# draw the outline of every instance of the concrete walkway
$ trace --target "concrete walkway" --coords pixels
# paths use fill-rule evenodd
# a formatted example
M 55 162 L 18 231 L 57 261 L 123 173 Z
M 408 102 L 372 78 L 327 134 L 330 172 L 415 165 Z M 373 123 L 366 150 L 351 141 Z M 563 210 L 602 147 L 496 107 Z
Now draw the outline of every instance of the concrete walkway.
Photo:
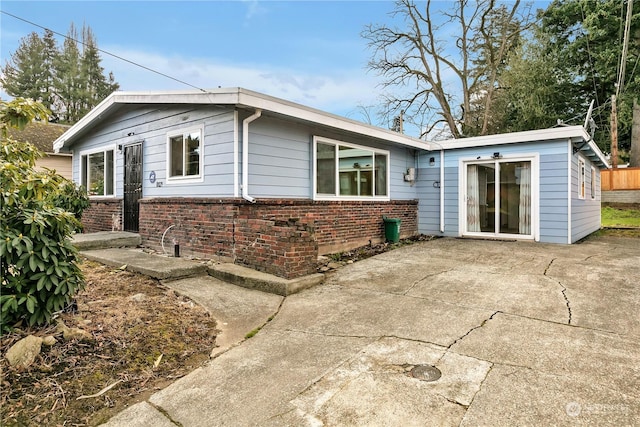
M 186 279 L 164 282 L 199 301 L 227 324 L 254 313 L 255 317 L 240 327 L 209 363 L 109 420 L 107 426 L 237 426 L 438 425 L 491 426 L 536 425 L 640 425 L 640 240 L 602 238 L 571 246 L 453 239 L 440 239 L 406 247 L 343 267 L 331 276 L 323 284 L 284 298 L 254 290 L 240 289 L 212 278 Z M 245 333 L 264 323 L 264 327 L 252 338 L 242 341 Z

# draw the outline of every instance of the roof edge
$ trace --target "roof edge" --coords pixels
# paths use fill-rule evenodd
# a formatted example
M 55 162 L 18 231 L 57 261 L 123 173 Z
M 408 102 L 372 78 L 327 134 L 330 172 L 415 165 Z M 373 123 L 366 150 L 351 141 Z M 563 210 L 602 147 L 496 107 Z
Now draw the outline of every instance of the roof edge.
M 63 148 L 67 142 L 72 142 L 80 132 L 90 126 L 117 104 L 165 104 L 169 103 L 184 104 L 203 104 L 234 105 L 247 108 L 257 108 L 272 112 L 313 122 L 330 127 L 372 137 L 415 148 L 431 150 L 432 148 L 429 142 L 375 126 L 371 125 L 272 96 L 238 87 L 231 88 L 219 88 L 206 91 L 164 91 L 130 92 L 118 91 L 112 93 L 54 142 L 54 150 L 57 152 Z

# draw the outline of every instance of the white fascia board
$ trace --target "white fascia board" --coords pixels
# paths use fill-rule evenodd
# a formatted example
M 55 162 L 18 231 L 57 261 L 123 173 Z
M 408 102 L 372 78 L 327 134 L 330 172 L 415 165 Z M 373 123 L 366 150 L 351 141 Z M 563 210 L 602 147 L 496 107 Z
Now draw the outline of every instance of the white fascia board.
M 252 108 L 259 108 L 263 110 L 268 111 L 343 130 L 415 148 L 432 151 L 433 147 L 428 142 L 389 130 L 370 125 L 319 110 L 299 104 L 240 88 L 238 90 L 239 97 L 238 102 L 241 105 Z
M 54 142 L 54 148 L 56 152 L 63 148 L 66 141 L 72 141 L 78 133 L 106 113 L 116 104 L 207 104 L 232 105 L 258 109 L 288 116 L 307 121 L 409 147 L 432 151 L 433 149 L 429 142 L 370 125 L 362 123 L 288 101 L 241 88 L 219 88 L 206 91 L 193 91 L 131 92 L 115 92 L 110 95 Z
M 571 139 L 582 138 L 585 142 L 591 138 L 582 126 L 568 126 L 562 127 L 536 130 L 484 136 L 455 139 L 434 143 L 432 144 L 441 146 L 444 149 L 450 149 L 467 148 L 483 146 L 483 147 L 497 145 L 561 139 Z

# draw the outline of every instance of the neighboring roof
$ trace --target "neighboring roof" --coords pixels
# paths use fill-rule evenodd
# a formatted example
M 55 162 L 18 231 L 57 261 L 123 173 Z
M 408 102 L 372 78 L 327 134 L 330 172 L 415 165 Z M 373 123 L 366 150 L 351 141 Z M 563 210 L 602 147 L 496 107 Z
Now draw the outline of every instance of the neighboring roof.
M 432 141 L 429 144 L 445 150 L 496 145 L 559 140 L 572 141 L 574 152 L 580 151 L 586 157 L 601 168 L 609 168 L 609 165 L 604 154 L 600 150 L 595 142 L 582 126 L 562 126 L 553 128 L 509 133 L 448 140 L 436 142 Z
M 8 133 L 9 137 L 15 140 L 23 142 L 28 142 L 34 145 L 42 152 L 50 154 L 54 152 L 53 145 L 54 141 L 67 131 L 71 126 L 52 123 L 39 122 L 35 121 L 30 123 L 22 130 L 14 128 L 8 128 Z
M 73 144 L 76 140 L 102 120 L 119 109 L 124 105 L 139 104 L 171 104 L 230 105 L 242 108 L 258 109 L 329 127 L 340 130 L 380 139 L 408 147 L 426 149 L 431 148 L 428 142 L 389 130 L 370 125 L 295 103 L 242 88 L 220 88 L 207 91 L 149 92 L 114 92 L 92 110 L 53 143 L 56 152 Z

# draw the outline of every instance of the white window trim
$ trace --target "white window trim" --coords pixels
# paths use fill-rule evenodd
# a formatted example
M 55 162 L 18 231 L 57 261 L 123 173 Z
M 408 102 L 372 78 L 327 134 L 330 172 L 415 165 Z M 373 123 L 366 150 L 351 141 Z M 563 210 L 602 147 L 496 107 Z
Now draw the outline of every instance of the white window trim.
M 195 127 L 186 128 L 168 132 L 166 135 L 166 180 L 168 185 L 173 184 L 178 184 L 188 182 L 204 182 L 204 126 L 197 126 Z M 170 176 L 171 166 L 171 148 L 170 141 L 172 137 L 185 135 L 198 131 L 200 134 L 200 144 L 199 167 L 199 175 L 180 176 L 172 177 Z
M 578 199 L 582 200 L 586 200 L 586 163 L 584 159 L 578 156 L 578 186 L 577 190 L 578 194 Z
M 313 136 L 312 171 L 312 190 L 313 200 L 324 201 L 390 201 L 391 184 L 390 179 L 391 159 L 389 151 L 345 142 L 343 141 L 317 136 Z M 323 143 L 343 146 L 370 151 L 378 154 L 385 155 L 387 160 L 386 171 L 386 196 L 344 196 L 337 194 L 339 191 L 339 156 L 336 155 L 336 195 L 332 196 L 323 194 L 317 194 L 317 143 Z
M 464 236 L 486 238 L 514 239 L 519 240 L 530 240 L 539 241 L 540 237 L 540 180 L 539 157 L 539 153 L 527 153 L 523 154 L 517 154 L 505 155 L 498 159 L 479 159 L 476 157 L 467 157 L 459 158 L 458 163 L 458 180 L 459 184 L 458 191 L 458 211 L 459 215 L 458 222 L 458 236 Z M 467 179 L 466 166 L 469 164 L 479 164 L 488 163 L 493 164 L 501 162 L 516 162 L 520 161 L 531 161 L 531 174 L 532 231 L 531 235 L 483 232 L 467 232 L 467 208 L 466 197 Z
M 591 200 L 596 200 L 597 187 L 596 186 L 596 180 L 597 174 L 596 169 L 592 164 L 590 168 L 591 170 L 591 180 L 590 184 L 591 194 Z
M 82 170 L 83 164 L 83 157 L 93 154 L 102 152 L 106 154 L 107 151 L 113 151 L 113 195 L 89 195 L 89 199 L 98 198 L 115 198 L 117 192 L 116 183 L 117 157 L 116 159 L 117 149 L 117 145 L 114 144 L 87 150 L 81 151 L 79 153 L 79 168 L 78 181 L 81 185 L 85 187 L 88 195 L 89 189 L 86 182 L 83 182 Z

